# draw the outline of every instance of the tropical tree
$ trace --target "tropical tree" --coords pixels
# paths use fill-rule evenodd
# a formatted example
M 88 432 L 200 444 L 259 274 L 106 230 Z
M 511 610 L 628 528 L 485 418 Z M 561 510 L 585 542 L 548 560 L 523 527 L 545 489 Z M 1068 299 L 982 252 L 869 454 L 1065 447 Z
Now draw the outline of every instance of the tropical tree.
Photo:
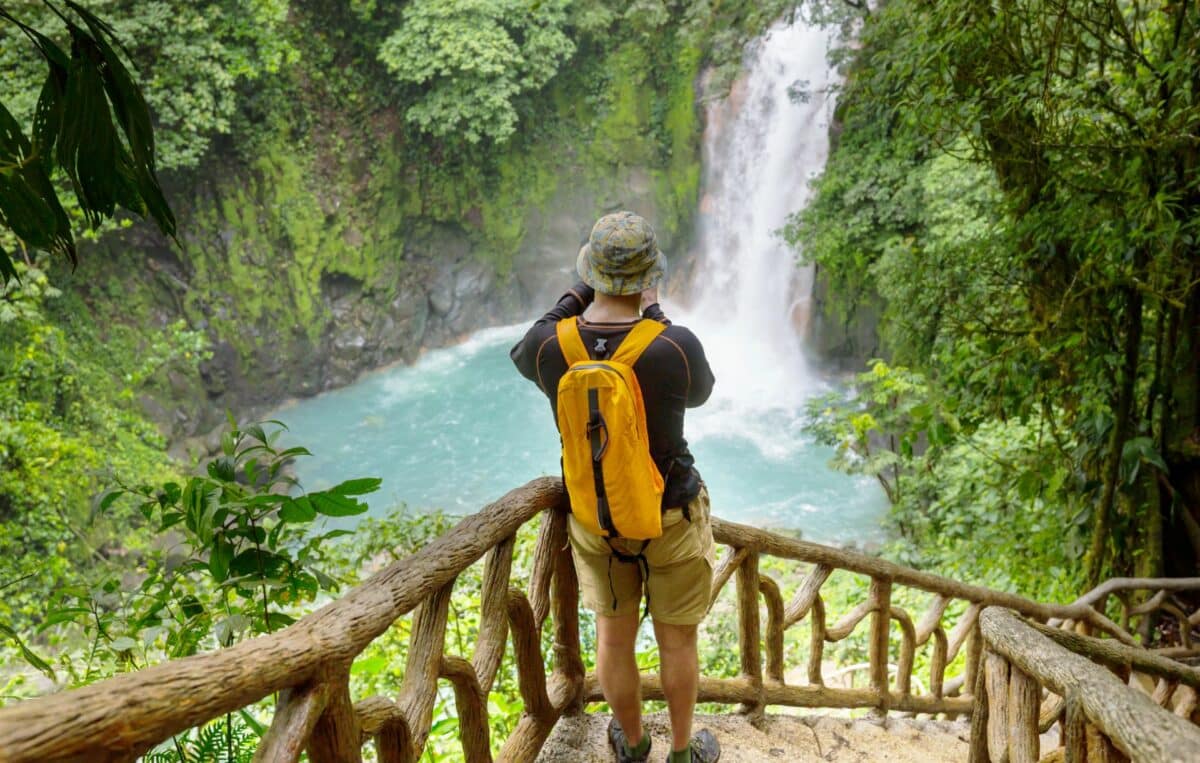
M 568 2 L 560 0 L 531 3 L 526 0 L 415 0 L 404 9 L 402 24 L 381 46 L 379 57 L 400 82 L 416 88 L 414 103 L 405 112 L 408 122 L 437 137 L 460 135 L 473 144 L 486 137 L 502 143 L 514 134 L 519 116 L 516 98 L 537 91 L 553 77 L 561 63 L 572 55 L 576 47 L 564 30 Z
M 12 233 L 21 249 L 49 250 L 65 256 L 74 264 L 77 255 L 71 221 L 59 198 L 52 177 L 57 168 L 68 177 L 85 220 L 94 229 L 121 207 L 153 220 L 166 235 L 175 235 L 175 219 L 157 179 L 153 128 L 147 103 L 118 52 L 127 54 L 111 26 L 71 0 L 64 0 L 64 10 L 46 2 L 65 27 L 70 39 L 69 55 L 58 43 L 0 6 L 0 20 L 16 27 L 40 55 L 48 69 L 28 135 L 5 105 L 0 102 L 0 224 Z M 0 240 L 0 282 L 18 278 L 9 253 Z
M 1106 571 L 1195 574 L 1200 545 L 1200 158 L 1196 142 L 1200 125 L 1200 8 L 1193 3 L 1099 2 L 1092 0 L 966 0 L 949 4 L 896 0 L 862 15 L 862 54 L 856 57 L 842 111 L 846 132 L 813 208 L 791 228 L 792 237 L 843 283 L 889 299 L 889 341 L 896 355 L 930 373 L 942 398 L 954 402 L 958 422 L 1039 421 L 1047 460 L 1067 458 L 1075 469 L 1074 491 L 1087 505 L 1086 579 L 1094 584 Z M 939 209 L 959 209 L 939 222 Z

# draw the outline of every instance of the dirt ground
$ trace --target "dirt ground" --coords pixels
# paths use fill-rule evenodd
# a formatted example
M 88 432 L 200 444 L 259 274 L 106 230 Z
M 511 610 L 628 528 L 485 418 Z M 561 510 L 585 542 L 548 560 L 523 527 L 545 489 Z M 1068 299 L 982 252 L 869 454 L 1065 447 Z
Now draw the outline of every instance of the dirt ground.
M 967 723 L 894 719 L 883 721 L 868 719 L 851 719 L 820 715 L 802 716 L 768 714 L 757 727 L 737 715 L 697 716 L 694 728 L 710 728 L 722 746 L 722 763 L 765 763 L 819 761 L 835 763 L 958 763 L 967 759 L 969 728 Z M 538 757 L 539 763 L 610 763 L 614 758 L 606 742 L 607 715 L 587 715 L 562 719 Z M 669 723 L 665 712 L 647 716 L 645 723 L 653 739 L 650 760 L 656 763 L 664 760 L 670 748 Z

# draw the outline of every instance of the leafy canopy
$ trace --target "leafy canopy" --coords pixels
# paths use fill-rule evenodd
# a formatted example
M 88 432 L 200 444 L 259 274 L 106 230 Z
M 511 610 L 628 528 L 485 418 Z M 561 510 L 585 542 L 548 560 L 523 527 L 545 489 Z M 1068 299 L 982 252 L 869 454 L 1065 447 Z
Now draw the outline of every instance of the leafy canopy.
M 173 236 L 176 224 L 156 179 L 157 170 L 195 167 L 206 153 L 213 135 L 231 132 L 239 104 L 238 84 L 277 71 L 299 55 L 282 32 L 290 7 L 287 0 L 150 0 L 135 3 L 95 0 L 80 5 L 66 0 L 61 3 L 24 2 L 0 8 L 0 70 L 5 71 L 6 87 L 0 110 L 0 281 L 14 277 L 9 251 L 49 250 L 75 261 L 74 233 L 81 217 L 94 231 L 120 207 L 155 221 L 163 232 Z M 61 193 L 69 182 L 74 194 Z
M 94 228 L 113 215 L 119 206 L 154 220 L 163 232 L 173 236 L 176 222 L 157 181 L 153 130 L 147 104 L 117 51 L 124 49 L 111 26 L 70 0 L 64 0 L 70 16 L 47 3 L 65 26 L 71 41 L 69 56 L 54 40 L 0 8 L 0 19 L 18 28 L 41 55 L 49 69 L 33 115 L 31 140 L 9 110 L 0 103 L 0 225 L 12 231 L 25 247 L 59 252 L 75 263 L 76 253 L 71 224 L 50 179 L 56 168 L 67 174 L 87 222 Z M 0 281 L 18 277 L 8 253 L 0 245 Z
M 421 130 L 442 138 L 459 135 L 474 144 L 485 138 L 503 143 L 514 134 L 519 117 L 516 98 L 540 90 L 556 73 L 560 64 L 574 53 L 575 46 L 564 30 L 567 2 L 560 0 L 532 3 L 527 0 L 417 0 L 405 8 L 401 25 L 381 46 L 379 57 L 400 82 L 414 87 L 417 94 L 405 113 L 406 119 Z
M 964 424 L 956 442 L 998 456 L 1012 451 L 1001 435 L 1036 430 L 1037 465 L 1002 457 L 1016 480 L 1039 485 L 1029 474 L 1071 473 L 1070 495 L 1046 502 L 1062 525 L 1087 525 L 1086 578 L 1093 585 L 1105 574 L 1194 574 L 1200 553 L 1200 451 L 1197 442 L 1200 368 L 1195 328 L 1200 312 L 1200 168 L 1194 142 L 1200 123 L 1194 63 L 1200 53 L 1200 5 L 1080 0 L 1019 0 L 998 5 L 988 0 L 936 3 L 896 0 L 864 14 L 848 83 L 838 105 L 843 132 L 811 207 L 793 220 L 787 235 L 830 276 L 835 290 L 855 298 L 875 292 L 886 301 L 883 332 L 893 356 L 921 374 Z M 969 491 L 950 480 L 924 483 L 932 491 L 901 510 L 912 517 L 947 506 L 955 493 L 963 511 L 971 511 Z M 1035 509 L 1033 491 L 1016 497 Z

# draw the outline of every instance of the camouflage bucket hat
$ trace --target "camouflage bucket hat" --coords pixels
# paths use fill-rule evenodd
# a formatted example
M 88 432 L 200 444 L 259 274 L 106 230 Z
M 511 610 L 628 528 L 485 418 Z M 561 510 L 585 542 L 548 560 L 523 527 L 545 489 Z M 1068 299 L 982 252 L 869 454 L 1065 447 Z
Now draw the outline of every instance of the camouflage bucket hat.
M 596 223 L 591 232 L 588 243 L 583 246 L 578 256 L 577 269 L 583 281 L 601 293 L 615 296 L 637 294 L 659 283 L 665 274 L 666 258 L 658 248 L 654 231 L 645 219 L 631 212 L 623 211 L 602 216 Z

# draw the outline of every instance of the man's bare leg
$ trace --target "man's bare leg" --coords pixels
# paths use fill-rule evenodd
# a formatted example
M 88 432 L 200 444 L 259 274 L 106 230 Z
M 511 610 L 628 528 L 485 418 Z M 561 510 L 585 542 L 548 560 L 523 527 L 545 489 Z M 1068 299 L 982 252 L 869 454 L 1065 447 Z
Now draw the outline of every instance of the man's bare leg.
M 682 750 L 688 747 L 691 738 L 694 708 L 696 703 L 698 683 L 697 625 L 673 625 L 655 621 L 654 626 L 660 657 L 660 671 L 663 690 L 667 701 L 672 731 L 672 750 Z
M 598 645 L 596 671 L 604 697 L 625 734 L 630 747 L 636 746 L 642 739 L 641 696 L 640 678 L 635 656 L 635 644 L 640 618 L 636 612 L 628 615 L 596 617 Z

